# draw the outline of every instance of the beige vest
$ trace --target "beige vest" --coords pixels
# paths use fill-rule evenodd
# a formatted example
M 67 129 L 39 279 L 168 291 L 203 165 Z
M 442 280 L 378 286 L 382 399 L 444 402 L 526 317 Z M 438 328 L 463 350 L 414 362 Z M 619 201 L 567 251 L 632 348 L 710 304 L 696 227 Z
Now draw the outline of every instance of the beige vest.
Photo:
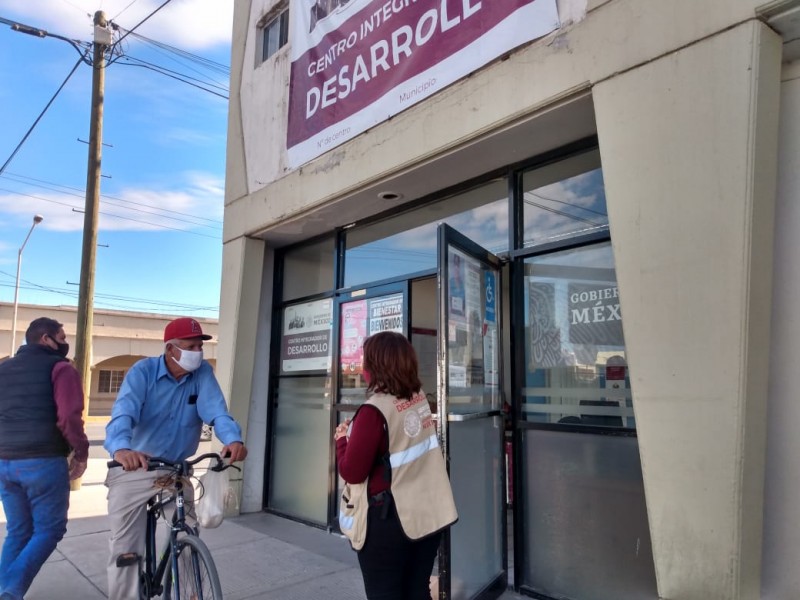
M 388 394 L 375 394 L 366 402 L 378 408 L 387 421 L 391 472 L 391 491 L 402 528 L 410 539 L 415 540 L 438 531 L 454 523 L 458 518 L 449 480 L 430 409 L 424 393 L 420 392 L 410 400 L 402 400 Z

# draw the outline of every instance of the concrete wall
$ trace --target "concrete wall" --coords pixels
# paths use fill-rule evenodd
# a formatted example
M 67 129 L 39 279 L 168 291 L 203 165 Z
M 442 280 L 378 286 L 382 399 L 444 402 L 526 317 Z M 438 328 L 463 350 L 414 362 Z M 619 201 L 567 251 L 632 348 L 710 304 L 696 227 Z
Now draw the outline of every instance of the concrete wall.
M 298 234 L 312 235 L 313 208 L 340 200 L 345 201 L 337 221 L 326 221 L 320 225 L 331 228 L 391 207 L 385 203 L 367 207 L 361 202 L 347 210 L 346 201 L 357 190 L 377 184 L 396 171 L 407 171 L 491 130 L 506 126 L 577 91 L 739 23 L 755 17 L 756 0 L 716 0 L 668 2 L 644 2 L 640 0 L 621 0 L 588 3 L 586 17 L 514 52 L 507 60 L 498 62 L 445 89 L 428 102 L 418 104 L 296 170 L 285 170 L 285 131 L 288 66 L 282 52 L 254 70 L 255 37 L 258 33 L 253 25 L 271 5 L 264 0 L 236 3 L 234 34 L 245 42 L 233 52 L 231 107 L 224 240 L 260 232 L 279 222 L 300 218 Z M 441 181 L 430 181 L 430 193 L 442 187 Z
M 264 266 L 264 241 L 247 238 L 240 238 L 225 244 L 223 255 L 223 269 L 220 320 L 230 324 L 220 342 L 220 357 L 216 374 L 228 402 L 231 414 L 242 427 L 245 443 L 252 452 L 255 460 L 246 462 L 246 474 L 258 466 L 259 460 L 263 465 L 265 429 L 257 424 L 265 422 L 265 417 L 253 419 L 256 424 L 251 427 L 250 420 L 253 378 L 256 373 L 266 370 L 266 366 L 255 363 L 257 335 L 263 333 L 262 324 L 264 319 L 269 320 L 269 305 L 265 314 L 261 309 L 262 273 Z M 263 478 L 247 478 L 243 491 L 239 489 L 243 510 L 260 510 L 263 485 Z M 238 486 L 242 486 L 242 476 L 231 473 L 231 478 Z M 264 414 L 266 409 L 266 398 L 255 399 L 255 404 L 264 406 Z
M 529 137 L 555 141 L 545 121 L 561 109 L 566 117 L 553 121 L 562 125 L 585 115 L 574 99 L 591 98 L 600 143 L 638 429 L 659 595 L 668 600 L 747 600 L 761 597 L 762 516 L 767 510 L 764 555 L 782 566 L 765 570 L 764 592 L 774 599 L 796 597 L 800 535 L 791 527 L 793 503 L 800 493 L 800 479 L 783 477 L 800 453 L 790 428 L 796 411 L 790 376 L 796 336 L 786 325 L 797 285 L 792 258 L 799 255 L 791 237 L 800 225 L 790 200 L 798 190 L 796 167 L 781 172 L 775 311 L 783 315 L 770 348 L 774 207 L 778 150 L 781 37 L 754 17 L 761 2 L 753 0 L 676 0 L 668 3 L 639 0 L 592 0 L 559 3 L 566 20 L 560 30 L 519 50 L 296 170 L 286 170 L 285 131 L 288 68 L 285 55 L 253 68 L 255 24 L 273 5 L 263 0 L 236 4 L 234 32 L 244 41 L 234 49 L 224 240 L 226 263 L 236 266 L 229 278 L 269 271 L 262 255 L 239 248 L 244 236 L 264 237 L 268 245 L 299 241 L 393 207 L 373 200 L 374 191 L 389 183 L 415 190 L 404 202 L 481 172 L 454 164 L 495 137 L 507 164 L 533 155 L 513 137 L 525 127 Z M 781 148 L 782 164 L 797 166 L 797 88 L 784 82 L 784 136 Z M 242 324 L 227 317 L 253 310 L 255 291 L 222 298 L 223 333 L 241 330 Z M 244 371 L 240 381 L 250 381 L 250 396 L 234 395 L 239 412 L 258 413 L 265 398 L 252 382 L 267 375 Z M 764 497 L 767 397 L 772 349 L 772 394 L 779 399 L 770 414 L 770 466 L 766 507 Z M 262 311 L 271 295 L 271 280 L 265 279 L 260 294 Z M 265 325 L 254 347 L 263 349 Z M 497 155 L 483 151 L 487 164 Z
M 797 597 L 800 592 L 800 521 L 798 517 L 798 499 L 800 495 L 800 469 L 797 464 L 800 453 L 800 437 L 797 432 L 800 425 L 800 407 L 797 376 L 797 359 L 800 354 L 800 321 L 797 317 L 798 300 L 800 296 L 800 272 L 797 267 L 800 254 L 800 154 L 800 63 L 795 62 L 784 67 L 781 100 L 780 162 L 775 225 L 772 332 L 770 359 L 770 375 L 763 559 L 764 567 L 763 600 L 781 600 Z
M 712 600 L 759 597 L 762 494 L 769 341 L 773 209 L 775 189 L 781 39 L 763 24 L 751 21 L 603 82 L 593 89 L 629 363 L 659 592 L 665 598 Z

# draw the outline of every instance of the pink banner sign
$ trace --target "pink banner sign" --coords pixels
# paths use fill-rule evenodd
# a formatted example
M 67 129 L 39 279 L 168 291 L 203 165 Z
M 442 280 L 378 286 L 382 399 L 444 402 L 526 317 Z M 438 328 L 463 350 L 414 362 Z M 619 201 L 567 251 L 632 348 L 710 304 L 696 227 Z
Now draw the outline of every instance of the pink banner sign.
M 291 0 L 291 68 L 287 144 L 290 165 L 299 166 L 420 101 L 520 45 L 547 34 L 560 27 L 555 0 L 314 0 Z
M 354 374 L 361 373 L 363 364 L 363 343 L 367 336 L 367 326 L 368 312 L 366 299 L 343 304 L 341 309 L 340 346 L 341 373 Z

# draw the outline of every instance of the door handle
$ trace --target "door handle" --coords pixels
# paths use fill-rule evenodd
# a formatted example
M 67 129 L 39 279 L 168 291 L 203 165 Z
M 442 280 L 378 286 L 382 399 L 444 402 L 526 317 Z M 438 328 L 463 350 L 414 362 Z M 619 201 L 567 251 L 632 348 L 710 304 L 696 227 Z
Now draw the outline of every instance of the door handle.
M 491 410 L 489 411 L 460 414 L 461 413 L 454 414 L 450 412 L 447 416 L 447 420 L 450 422 L 461 422 L 484 418 L 488 418 L 498 416 L 502 416 L 502 410 Z

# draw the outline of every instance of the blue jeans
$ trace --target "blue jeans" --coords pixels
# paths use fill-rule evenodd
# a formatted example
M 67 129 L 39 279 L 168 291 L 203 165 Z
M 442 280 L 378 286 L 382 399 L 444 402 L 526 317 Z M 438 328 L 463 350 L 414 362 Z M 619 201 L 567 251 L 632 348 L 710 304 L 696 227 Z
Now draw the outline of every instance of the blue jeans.
M 65 457 L 47 457 L 26 459 L 0 460 L 0 497 L 7 520 L 6 537 L 0 557 L 0 592 L 21 599 L 27 591 L 41 567 L 56 547 L 66 531 L 67 515 L 69 503 L 69 482 L 67 461 Z

